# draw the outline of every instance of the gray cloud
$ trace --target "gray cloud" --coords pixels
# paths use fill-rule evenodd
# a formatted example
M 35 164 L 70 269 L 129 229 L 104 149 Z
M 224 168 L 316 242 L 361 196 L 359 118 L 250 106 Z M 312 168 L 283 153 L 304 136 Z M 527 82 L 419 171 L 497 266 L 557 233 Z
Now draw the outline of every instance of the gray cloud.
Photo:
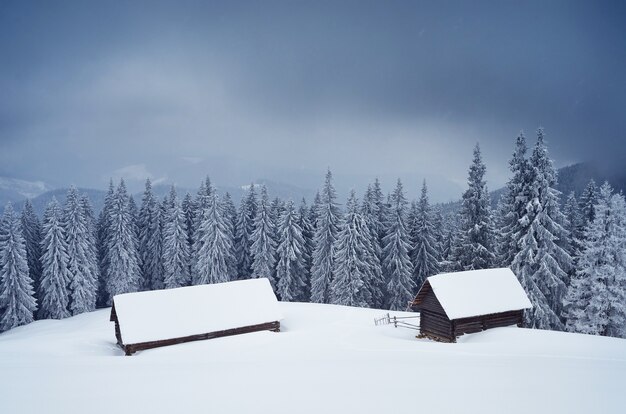
M 299 185 L 315 185 L 328 165 L 347 186 L 358 186 L 375 176 L 404 176 L 415 189 L 423 176 L 442 188 L 432 190 L 438 199 L 454 198 L 462 188 L 473 145 L 479 140 L 484 150 L 492 189 L 504 183 L 513 140 L 521 128 L 531 137 L 539 124 L 546 127 L 552 153 L 559 165 L 592 158 L 607 158 L 618 164 L 626 154 L 626 122 L 621 112 L 626 103 L 624 6 L 618 2 L 459 3 L 372 2 L 311 3 L 291 2 L 197 2 L 171 3 L 3 2 L 0 6 L 0 114 L 0 173 L 62 184 L 103 187 L 109 176 L 141 174 L 193 186 L 207 172 L 226 185 L 238 185 L 257 178 L 283 179 Z

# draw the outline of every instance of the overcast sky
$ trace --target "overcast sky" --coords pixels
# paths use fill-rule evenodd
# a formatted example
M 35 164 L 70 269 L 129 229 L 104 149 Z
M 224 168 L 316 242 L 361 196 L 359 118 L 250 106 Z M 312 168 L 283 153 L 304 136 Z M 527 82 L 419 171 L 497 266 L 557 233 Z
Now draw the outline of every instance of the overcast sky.
M 458 198 L 476 141 L 483 147 L 491 189 L 499 187 L 507 178 L 507 164 L 516 134 L 523 128 L 532 143 L 539 124 L 546 128 L 551 153 L 558 166 L 584 160 L 605 159 L 623 168 L 626 149 L 626 3 L 617 1 L 463 2 L 380 1 L 374 2 L 226 1 L 171 2 L 0 1 L 0 175 L 43 180 L 57 186 L 73 184 L 103 188 L 110 177 L 124 176 L 136 187 L 147 177 L 194 187 L 209 172 L 219 184 L 238 185 L 265 177 L 305 187 L 322 181 L 325 168 L 330 167 L 341 182 L 357 186 L 379 174 L 384 179 L 403 176 L 413 188 L 426 176 L 437 199 Z

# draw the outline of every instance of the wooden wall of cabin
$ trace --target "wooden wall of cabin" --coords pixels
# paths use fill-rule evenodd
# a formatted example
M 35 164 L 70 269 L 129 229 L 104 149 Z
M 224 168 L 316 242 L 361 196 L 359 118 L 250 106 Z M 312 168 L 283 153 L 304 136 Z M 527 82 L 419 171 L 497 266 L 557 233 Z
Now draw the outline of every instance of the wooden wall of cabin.
M 444 315 L 439 314 L 423 308 L 420 313 L 420 332 L 422 335 L 447 342 L 454 342 L 455 338 L 451 321 Z
M 455 338 L 453 331 L 453 327 L 443 308 L 429 285 L 428 290 L 421 298 L 419 306 L 420 314 L 420 331 L 422 335 L 429 336 L 447 342 L 453 342 Z
M 516 311 L 512 311 L 486 315 L 482 315 L 478 316 L 453 320 L 452 323 L 455 337 L 465 334 L 479 332 L 487 329 L 514 325 L 521 326 L 523 322 L 523 310 L 518 310 Z

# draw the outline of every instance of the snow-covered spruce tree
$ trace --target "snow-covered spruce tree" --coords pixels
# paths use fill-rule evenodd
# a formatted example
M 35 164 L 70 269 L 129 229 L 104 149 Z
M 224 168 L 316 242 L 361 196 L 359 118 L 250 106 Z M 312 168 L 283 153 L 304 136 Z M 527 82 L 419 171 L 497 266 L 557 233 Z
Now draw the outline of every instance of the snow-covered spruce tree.
M 382 193 L 377 178 L 374 185 L 368 185 L 363 201 L 361 209 L 361 213 L 364 219 L 369 232 L 368 237 L 373 254 L 369 259 L 372 272 L 372 278 L 368 282 L 368 288 L 370 291 L 371 300 L 369 306 L 376 308 L 383 308 L 386 303 L 386 283 L 382 273 L 382 237 L 384 237 L 384 226 L 381 218 L 383 215 Z
M 209 284 L 229 281 L 235 279 L 234 270 L 231 265 L 234 261 L 233 254 L 233 240 L 229 220 L 224 211 L 218 195 L 213 190 L 208 197 L 208 201 L 206 209 L 201 215 L 203 219 L 198 229 L 198 233 L 202 237 L 197 240 L 200 247 L 197 253 L 197 258 L 196 267 L 193 276 L 195 279 L 194 284 Z
M 312 224 L 309 219 L 310 215 L 310 210 L 307 206 L 305 198 L 303 197 L 298 211 L 298 215 L 297 220 L 298 224 L 302 230 L 302 235 L 304 243 L 304 248 L 302 254 L 305 264 L 304 274 L 305 288 L 302 297 L 302 301 L 310 301 L 310 283 L 312 263 L 312 255 L 314 248 L 313 240 L 314 234 L 314 229 Z
M 330 299 L 330 289 L 334 264 L 334 244 L 336 240 L 338 232 L 338 226 L 341 219 L 339 207 L 336 201 L 336 194 L 335 189 L 332 183 L 332 174 L 329 169 L 326 175 L 324 188 L 321 193 L 321 202 L 316 213 L 317 219 L 314 241 L 315 246 L 313 254 L 313 260 L 311 280 L 311 301 L 315 303 L 329 303 Z
M 142 288 L 146 290 L 157 289 L 163 288 L 163 279 L 164 275 L 162 255 L 162 247 L 163 239 L 161 229 L 161 206 L 154 196 L 150 179 L 146 179 L 145 188 L 138 220 L 139 236 L 139 253 L 142 276 Z
M 257 207 L 257 199 L 254 184 L 251 184 L 240 204 L 240 208 L 238 213 L 237 220 L 235 243 L 235 255 L 238 268 L 237 274 L 239 279 L 247 279 L 251 277 L 252 273 L 252 266 L 253 258 L 251 253 L 252 239 L 252 234 L 254 231 L 254 221 L 256 217 Z
M 69 278 L 70 310 L 73 315 L 93 311 L 96 307 L 98 275 L 94 273 L 93 265 L 96 260 L 91 244 L 90 237 L 91 228 L 80 200 L 77 188 L 73 186 L 67 191 L 63 223 L 68 258 L 67 267 Z
M 565 224 L 564 226 L 569 235 L 567 242 L 568 251 L 575 263 L 576 262 L 581 250 L 580 244 L 582 240 L 583 227 L 581 214 L 579 208 L 579 204 L 573 191 L 567 197 L 564 208 Z
M 108 295 L 107 280 L 108 273 L 107 252 L 107 245 L 111 231 L 109 222 L 114 198 L 115 194 L 115 190 L 112 179 L 109 182 L 109 187 L 104 199 L 103 207 L 99 215 L 97 225 L 97 242 L 98 260 L 100 272 L 100 278 L 98 286 L 98 291 L 97 306 L 102 307 L 106 306 L 110 303 L 110 299 Z
M 432 209 L 432 218 L 433 236 L 435 244 L 435 249 L 438 254 L 437 261 L 438 259 L 438 265 L 442 258 L 442 247 L 444 243 L 444 233 L 445 231 L 443 214 L 441 210 L 441 206 L 435 205 Z M 439 270 L 441 270 L 441 266 L 439 264 Z
M 229 264 L 230 269 L 229 273 L 234 281 L 238 276 L 238 264 L 236 256 L 235 240 L 236 232 L 237 211 L 235 206 L 229 193 L 226 192 L 220 203 L 223 215 L 226 219 L 228 236 L 231 241 L 232 249 L 231 260 Z
M 594 207 L 597 203 L 598 194 L 598 190 L 595 182 L 592 178 L 583 191 L 580 197 L 580 208 L 582 224 L 583 228 L 587 228 L 594 220 L 595 216 L 595 212 Z
M 270 206 L 266 188 L 263 184 L 261 188 L 260 200 L 257 213 L 254 224 L 254 231 L 251 238 L 252 242 L 251 253 L 253 257 L 252 270 L 252 278 L 268 278 L 276 292 L 277 287 L 274 275 L 274 270 L 276 259 L 276 245 L 273 236 L 275 234 L 274 225 L 270 216 Z
M 386 222 L 387 212 L 389 205 L 385 204 L 380 182 L 377 177 L 372 185 L 371 202 L 374 206 L 373 210 L 378 216 L 379 230 L 378 230 L 382 245 L 382 239 L 385 235 L 385 231 L 384 224 Z
M 22 325 L 27 324 L 33 321 L 33 315 L 37 308 L 32 281 L 29 274 L 25 241 L 22 235 L 20 221 L 14 211 L 12 206 L 9 202 L 5 208 L 3 216 L 0 222 L 0 332 Z
M 172 185 L 168 199 L 168 210 L 164 220 L 163 239 L 164 287 L 170 289 L 189 285 L 191 281 L 190 264 L 190 249 L 188 244 L 187 223 L 183 209 L 178 200 L 175 188 Z
M 412 265 L 409 258 L 410 244 L 410 238 L 406 224 L 407 214 L 407 201 L 404 195 L 402 183 L 398 178 L 396 187 L 390 198 L 390 207 L 388 211 L 386 223 L 386 235 L 383 240 L 384 245 L 383 252 L 383 273 L 387 281 L 388 307 L 392 310 L 405 310 L 409 302 L 415 294 L 416 285 L 412 277 Z
M 306 285 L 305 272 L 306 274 L 306 264 L 304 255 L 305 247 L 305 242 L 302 236 L 302 229 L 298 223 L 298 216 L 293 203 L 290 199 L 285 205 L 285 209 L 280 220 L 279 231 L 280 240 L 276 251 L 277 261 L 276 268 L 277 290 L 279 298 L 283 301 L 299 301 L 304 300 Z
M 122 179 L 113 197 L 108 221 L 110 226 L 110 233 L 106 242 L 106 254 L 107 272 L 106 279 L 109 304 L 112 297 L 119 294 L 139 291 L 141 284 L 141 272 L 139 264 L 138 243 L 133 227 L 132 219 L 129 207 L 129 198 L 125 184 Z
M 193 265 L 194 239 L 194 231 L 196 206 L 191 194 L 187 193 L 186 194 L 182 202 L 182 207 L 183 213 L 185 217 L 185 226 L 187 233 L 187 243 L 189 247 L 190 258 L 189 261 L 189 274 L 192 275 Z
M 69 294 L 68 289 L 71 277 L 68 267 L 69 260 L 68 253 L 68 247 L 65 234 L 63 213 L 58 201 L 54 197 L 45 210 L 42 227 L 42 276 L 39 295 L 41 300 L 39 313 L 42 318 L 60 319 L 70 316 L 69 307 Z
M 129 195 L 128 203 L 128 207 L 131 219 L 131 221 L 136 240 L 139 241 L 140 234 L 139 229 L 139 210 L 133 196 Z
M 410 224 L 410 233 L 413 248 L 411 252 L 411 256 L 413 265 L 413 277 L 417 287 L 420 287 L 429 276 L 439 273 L 439 261 L 440 253 L 438 250 L 439 246 L 435 237 L 435 229 L 433 225 L 434 221 L 429 202 L 426 183 L 424 180 L 419 201 L 416 205 L 415 211 L 412 215 L 414 220 Z
M 494 241 L 495 234 L 490 204 L 490 199 L 485 180 L 486 167 L 483 163 L 479 145 L 477 144 L 474 149 L 473 161 L 470 167 L 468 177 L 468 188 L 463 195 L 460 213 L 461 223 L 459 231 L 458 244 L 454 246 L 453 255 L 457 270 L 469 270 L 486 269 L 491 267 L 495 264 Z
M 442 254 L 442 258 L 440 262 L 440 270 L 443 272 L 453 271 L 454 267 L 450 259 L 450 252 L 452 248 L 454 240 L 454 236 L 455 232 L 451 229 L 447 229 L 444 234 L 442 244 L 441 250 Z
M 370 232 L 364 218 L 358 211 L 356 195 L 353 190 L 346 205 L 346 216 L 340 227 L 334 250 L 335 255 L 334 266 L 334 277 L 331 284 L 331 303 L 349 306 L 366 307 L 372 303 L 370 285 L 373 278 L 370 262 L 370 257 L 374 252 L 370 243 Z
M 521 131 L 516 140 L 516 146 L 512 157 L 508 164 L 512 175 L 506 185 L 505 191 L 498 203 L 498 261 L 500 266 L 507 267 L 511 265 L 515 256 L 519 251 L 518 241 L 521 233 L 524 233 L 528 224 L 523 224 L 520 219 L 526 215 L 526 207 L 530 198 L 530 167 L 526 155 L 528 148 L 524 134 Z
M 612 188 L 606 182 L 601 188 L 594 207 L 595 217 L 585 232 L 585 240 L 577 274 L 572 280 L 564 302 L 567 319 L 567 330 L 597 335 L 622 337 L 626 336 L 626 206 L 622 194 L 612 194 Z
M 275 197 L 272 201 L 270 205 L 270 218 L 273 224 L 274 232 L 274 236 L 273 236 L 276 246 L 278 246 L 280 239 L 280 222 L 282 217 L 285 210 L 285 203 L 279 197 Z
M 543 131 L 540 127 L 536 144 L 530 159 L 529 190 L 529 197 L 524 216 L 519 220 L 522 228 L 518 233 L 518 241 L 519 251 L 514 258 L 511 267 L 528 294 L 533 305 L 533 309 L 525 313 L 525 321 L 528 326 L 544 329 L 562 330 L 564 326 L 560 317 L 568 277 L 567 273 L 572 265 L 571 256 L 556 242 L 567 239 L 567 232 L 562 225 L 565 219 L 559 208 L 558 199 L 559 193 L 555 188 L 557 177 L 545 144 Z
M 230 226 L 233 231 L 233 237 L 236 232 L 237 220 L 237 212 L 236 207 L 229 192 L 226 192 L 222 200 L 222 207 L 226 216 L 230 222 Z
M 314 230 L 318 227 L 317 226 L 318 212 L 322 203 L 321 198 L 321 196 L 319 190 L 318 190 L 315 195 L 309 213 L 309 220 Z
M 98 291 L 100 284 L 101 275 L 99 265 L 97 242 L 97 228 L 95 216 L 91 203 L 87 194 L 82 194 L 79 199 L 79 203 L 82 210 L 82 213 L 85 218 L 87 227 L 87 242 L 90 253 L 88 255 L 89 262 L 88 264 L 95 279 L 96 283 L 96 303 L 97 305 Z
M 195 207 L 193 231 L 192 260 L 192 276 L 199 257 L 199 252 L 202 247 L 202 240 L 204 240 L 204 235 L 201 228 L 202 223 L 206 221 L 204 215 L 208 211 L 210 195 L 215 191 L 211 184 L 210 178 L 207 175 L 206 180 L 202 181 L 194 203 Z M 197 278 L 193 277 L 191 282 L 195 284 Z
M 37 293 L 39 288 L 39 284 L 41 277 L 41 265 L 40 261 L 41 257 L 41 224 L 39 219 L 34 211 L 32 204 L 30 200 L 26 200 L 20 217 L 21 227 L 25 243 L 30 278 L 33 282 L 34 291 Z

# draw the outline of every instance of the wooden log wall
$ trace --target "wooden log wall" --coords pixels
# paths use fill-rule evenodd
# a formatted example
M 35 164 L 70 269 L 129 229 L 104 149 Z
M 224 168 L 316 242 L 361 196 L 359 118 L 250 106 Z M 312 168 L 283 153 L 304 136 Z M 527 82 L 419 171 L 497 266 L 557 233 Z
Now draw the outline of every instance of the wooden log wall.
M 497 327 L 501 327 L 514 325 L 521 326 L 523 319 L 523 310 L 517 310 L 515 311 L 511 311 L 493 314 L 483 315 L 467 318 L 458 319 L 452 321 L 454 328 L 454 333 L 457 337 L 464 334 L 479 332 L 483 330 Z
M 448 317 L 427 281 L 411 306 L 420 312 L 420 334 L 437 340 L 449 342 L 455 342 L 457 337 L 466 334 L 479 332 L 491 328 L 508 326 L 513 325 L 522 326 L 523 320 L 523 310 L 518 310 L 451 320 Z
M 203 340 L 248 333 L 269 330 L 269 331 L 278 332 L 280 331 L 280 322 L 276 321 L 267 323 L 231 329 L 183 337 L 154 341 L 132 344 L 120 345 L 125 352 L 125 355 L 129 356 L 138 351 L 189 342 Z

